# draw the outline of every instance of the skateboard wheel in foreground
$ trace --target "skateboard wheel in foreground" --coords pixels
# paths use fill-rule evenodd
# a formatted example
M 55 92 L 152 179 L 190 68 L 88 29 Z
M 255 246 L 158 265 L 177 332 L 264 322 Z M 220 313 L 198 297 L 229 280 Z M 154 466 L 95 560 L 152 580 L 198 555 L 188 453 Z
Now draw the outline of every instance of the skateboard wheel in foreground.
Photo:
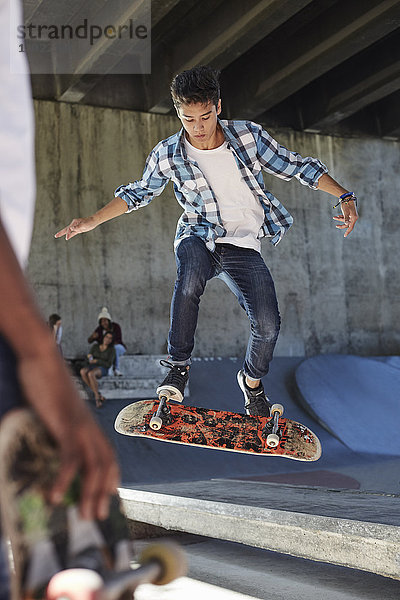
M 280 439 L 278 435 L 276 434 L 268 434 L 266 442 L 268 447 L 274 448 L 278 446 L 280 441 Z
M 158 585 L 165 585 L 173 580 L 186 574 L 187 570 L 187 564 L 186 557 L 182 549 L 176 544 L 172 542 L 164 542 L 162 543 L 149 545 L 141 554 L 139 560 L 142 565 L 145 565 L 151 562 L 157 562 L 161 567 L 161 572 L 159 578 L 151 583 Z
M 46 600 L 80 600 L 94 598 L 96 593 L 103 588 L 104 583 L 102 577 L 97 573 L 88 569 L 75 568 L 62 571 L 53 576 L 48 585 L 46 597 Z
M 155 416 L 151 418 L 150 423 L 150 428 L 154 430 L 158 430 L 161 429 L 163 422 L 161 418 L 157 416 Z
M 273 416 L 275 412 L 278 412 L 280 417 L 281 416 L 282 416 L 284 412 L 284 408 L 283 405 L 279 404 L 273 404 L 270 410 L 270 414 Z

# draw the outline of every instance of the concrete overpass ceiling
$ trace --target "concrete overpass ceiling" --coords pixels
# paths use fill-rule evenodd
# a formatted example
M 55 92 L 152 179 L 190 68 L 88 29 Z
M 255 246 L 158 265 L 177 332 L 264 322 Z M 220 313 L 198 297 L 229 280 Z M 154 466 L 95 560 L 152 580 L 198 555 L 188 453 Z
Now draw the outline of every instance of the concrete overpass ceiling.
M 167 114 L 174 110 L 168 94 L 171 77 L 181 70 L 200 64 L 209 64 L 221 70 L 223 113 L 224 118 L 248 118 L 260 121 L 271 127 L 290 127 L 298 130 L 345 135 L 370 135 L 396 139 L 400 138 L 400 0 L 201 0 L 151 0 L 152 56 L 151 75 L 124 75 L 87 73 L 32 75 L 34 97 L 68 102 Z M 58 0 L 24 0 L 25 24 L 29 24 L 35 16 L 47 11 L 66 21 L 108 9 L 116 22 L 122 23 L 135 14 L 139 0 L 128 2 L 102 2 L 98 0 L 72 0 L 68 3 Z M 118 56 L 111 40 L 94 47 L 92 61 L 126 60 L 120 49 Z

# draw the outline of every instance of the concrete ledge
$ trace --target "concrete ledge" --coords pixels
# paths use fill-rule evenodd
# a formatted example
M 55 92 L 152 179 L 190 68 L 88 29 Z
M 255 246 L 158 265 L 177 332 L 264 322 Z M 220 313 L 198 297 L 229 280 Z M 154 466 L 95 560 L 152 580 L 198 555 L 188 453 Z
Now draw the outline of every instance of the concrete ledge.
M 204 500 L 121 488 L 119 492 L 127 518 L 171 530 L 184 532 L 226 540 L 313 560 L 335 564 L 371 572 L 396 579 L 400 579 L 400 528 L 396 526 L 323 516 Z
M 161 378 L 155 379 L 142 379 L 126 377 L 120 377 L 108 376 L 98 380 L 98 387 L 100 392 L 105 396 L 107 400 L 120 399 L 136 400 L 139 399 L 152 399 L 157 398 L 156 390 L 161 381 Z M 82 398 L 87 400 L 92 397 L 89 389 L 77 378 L 75 378 L 75 383 Z M 187 400 L 190 396 L 190 387 L 188 383 L 185 389 L 185 397 Z
M 99 391 L 109 400 L 116 399 L 131 399 L 156 398 L 156 391 L 161 379 L 143 379 L 128 377 L 120 377 L 108 376 L 98 380 Z M 75 382 L 83 399 L 91 399 L 91 391 L 83 383 L 79 378 L 75 378 Z

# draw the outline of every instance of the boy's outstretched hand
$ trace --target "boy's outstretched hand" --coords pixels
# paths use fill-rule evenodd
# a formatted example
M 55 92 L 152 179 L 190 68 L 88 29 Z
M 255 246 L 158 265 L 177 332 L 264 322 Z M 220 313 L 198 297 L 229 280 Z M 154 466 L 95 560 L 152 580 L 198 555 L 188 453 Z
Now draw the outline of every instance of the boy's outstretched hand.
M 332 218 L 341 224 L 336 225 L 336 228 L 341 229 L 345 229 L 344 237 L 348 236 L 354 228 L 355 225 L 358 219 L 358 215 L 356 206 L 353 200 L 348 202 L 342 202 L 341 205 L 342 215 L 337 215 Z
M 95 228 L 97 224 L 91 215 L 90 217 L 73 219 L 70 224 L 55 234 L 55 238 L 65 237 L 66 241 L 77 235 L 83 233 L 90 231 Z
M 73 219 L 69 225 L 56 233 L 54 237 L 57 238 L 65 237 L 66 241 L 75 236 L 92 230 L 101 224 L 127 212 L 127 203 L 119 197 L 114 197 L 111 201 L 92 215 L 84 218 L 79 218 Z

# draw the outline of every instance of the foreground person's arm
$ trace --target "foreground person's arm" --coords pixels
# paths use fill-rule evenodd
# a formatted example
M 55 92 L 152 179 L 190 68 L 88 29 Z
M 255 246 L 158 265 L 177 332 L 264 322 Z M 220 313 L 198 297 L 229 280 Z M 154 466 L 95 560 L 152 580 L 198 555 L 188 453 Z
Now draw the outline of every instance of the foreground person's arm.
M 59 476 L 53 487 L 52 496 L 54 502 L 60 501 L 69 484 L 77 471 L 81 471 L 83 476 L 81 506 L 81 513 L 84 518 L 104 518 L 108 515 L 109 496 L 116 491 L 119 480 L 119 470 L 111 447 L 96 424 L 91 414 L 79 396 L 61 356 L 52 337 L 51 332 L 41 317 L 34 301 L 32 294 L 14 254 L 1 222 L 0 223 L 0 271 L 2 275 L 0 295 L 0 333 L 6 339 L 16 355 L 19 380 L 27 403 L 33 407 L 58 444 L 61 452 L 61 466 Z

